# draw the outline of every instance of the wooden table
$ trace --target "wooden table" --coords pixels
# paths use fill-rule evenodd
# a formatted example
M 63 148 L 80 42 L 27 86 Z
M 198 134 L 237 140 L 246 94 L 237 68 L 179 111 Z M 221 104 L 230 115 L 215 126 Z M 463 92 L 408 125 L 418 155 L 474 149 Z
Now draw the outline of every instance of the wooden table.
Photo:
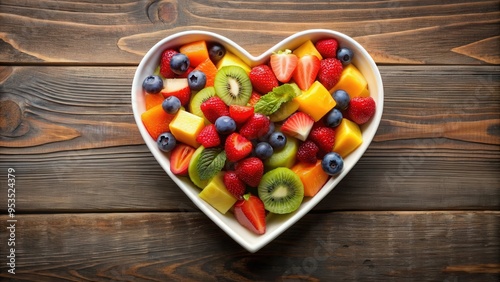
M 359 280 L 364 281 L 499 281 L 500 272 L 500 1 L 421 1 L 365 1 L 336 3 L 332 1 L 125 1 L 32 1 L 0 0 L 0 150 L 1 192 L 0 280 L 15 281 L 317 281 Z M 328 28 L 352 36 L 366 48 L 380 67 L 385 89 L 385 108 L 379 131 L 366 153 L 346 178 L 310 213 L 259 252 L 252 255 L 237 244 L 196 208 L 160 167 L 146 147 L 133 120 L 130 98 L 132 78 L 141 57 L 154 43 L 175 32 L 198 29 L 216 32 L 229 37 L 256 56 L 293 33 L 309 28 Z M 11 167 L 15 180 L 15 219 L 8 216 L 8 172 Z M 10 242 L 15 242 L 15 276 L 8 272 L 11 253 Z

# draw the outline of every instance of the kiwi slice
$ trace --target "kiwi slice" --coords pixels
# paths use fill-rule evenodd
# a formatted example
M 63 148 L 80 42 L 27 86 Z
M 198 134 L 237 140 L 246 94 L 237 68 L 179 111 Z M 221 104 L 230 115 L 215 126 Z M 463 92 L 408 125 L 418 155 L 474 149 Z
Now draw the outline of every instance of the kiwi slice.
M 189 104 L 189 111 L 194 114 L 200 117 L 205 118 L 205 123 L 209 122 L 205 117 L 200 107 L 203 102 L 216 95 L 214 87 L 207 87 L 194 94 Z
M 199 162 L 201 155 L 201 154 L 204 149 L 203 145 L 197 148 L 197 149 L 194 153 L 190 161 L 188 168 L 188 174 L 191 181 L 198 187 L 202 189 L 207 186 L 208 182 L 209 183 L 210 179 L 205 180 L 201 180 L 197 169 L 197 165 Z
M 244 69 L 238 66 L 231 65 L 229 66 L 225 66 L 219 69 L 215 77 L 214 84 L 216 95 L 220 97 L 227 105 L 241 105 L 243 106 L 247 104 L 251 96 L 252 91 L 252 87 L 251 82 L 248 75 Z
M 290 213 L 298 209 L 304 197 L 304 187 L 299 177 L 289 168 L 280 167 L 265 173 L 258 187 L 258 193 L 259 197 L 263 202 L 266 210 L 273 213 L 280 214 L 285 214 Z
M 273 122 L 277 122 L 282 121 L 284 120 L 297 111 L 299 107 L 299 103 L 294 99 L 291 100 L 281 105 L 280 108 L 269 116 L 271 121 Z

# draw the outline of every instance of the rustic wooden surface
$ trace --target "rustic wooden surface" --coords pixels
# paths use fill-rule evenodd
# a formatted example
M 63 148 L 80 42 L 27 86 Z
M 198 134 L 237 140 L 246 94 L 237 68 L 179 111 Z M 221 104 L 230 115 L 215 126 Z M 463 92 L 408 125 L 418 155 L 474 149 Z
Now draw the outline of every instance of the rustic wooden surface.
M 500 1 L 370 1 L 343 2 L 323 1 L 118 1 L 32 1 L 0 0 L 0 149 L 1 191 L 0 280 L 17 281 L 329 281 L 351 280 L 372 281 L 500 281 Z M 256 56 L 291 34 L 308 28 L 327 28 L 346 33 L 362 43 L 380 67 L 385 90 L 384 114 L 377 135 L 364 156 L 347 177 L 309 214 L 271 243 L 255 254 L 248 253 L 203 215 L 161 169 L 144 144 L 134 123 L 130 102 L 130 88 L 135 69 L 143 54 L 157 41 L 178 31 L 197 29 L 217 32 L 232 39 Z M 7 274 L 7 170 L 12 166 L 16 171 L 16 275 Z

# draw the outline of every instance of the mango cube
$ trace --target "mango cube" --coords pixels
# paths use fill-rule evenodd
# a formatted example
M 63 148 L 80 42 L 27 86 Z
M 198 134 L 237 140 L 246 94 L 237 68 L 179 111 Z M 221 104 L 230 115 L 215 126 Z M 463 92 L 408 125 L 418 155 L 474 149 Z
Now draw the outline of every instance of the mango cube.
M 313 55 L 317 57 L 318 57 L 319 60 L 322 60 L 323 58 L 321 54 L 319 52 L 314 45 L 311 40 L 309 40 L 305 42 L 300 46 L 293 51 L 293 54 L 297 55 L 298 58 L 300 58 L 306 55 Z
M 223 214 L 224 214 L 235 204 L 237 200 L 226 188 L 223 182 L 223 178 L 224 172 L 220 172 L 209 182 L 205 188 L 200 192 L 199 197 L 205 201 L 217 210 Z
M 326 183 L 330 176 L 325 173 L 323 169 L 321 164 L 321 160 L 317 160 L 317 162 L 313 164 L 303 162 L 299 162 L 292 167 L 291 169 L 295 174 L 299 176 L 304 187 L 304 197 L 312 197 L 317 194 L 322 187 Z
M 205 123 L 203 118 L 200 117 L 181 109 L 178 112 L 170 123 L 169 127 L 172 134 L 173 134 L 177 141 L 184 143 L 191 146 L 195 148 L 199 147 L 201 145 L 195 139 L 203 128 Z
M 294 98 L 299 104 L 299 110 L 307 114 L 312 117 L 314 121 L 318 121 L 328 112 L 335 107 L 336 103 L 329 91 L 318 81 L 315 81 L 307 91 L 303 91 L 302 94 Z
M 335 143 L 334 148 L 333 146 L 333 151 L 339 154 L 344 158 L 357 148 L 363 141 L 361 131 L 357 124 L 349 120 L 344 118 L 336 130 Z
M 227 51 L 223 58 L 218 62 L 216 66 L 218 70 L 225 66 L 234 66 L 232 65 L 238 66 L 242 68 L 246 71 L 247 74 L 250 73 L 251 69 L 245 62 L 231 52 Z
M 340 78 L 336 85 L 329 91 L 332 93 L 340 88 L 345 91 L 349 94 L 350 98 L 357 97 L 366 97 L 370 95 L 368 88 L 368 84 L 365 78 L 359 70 L 353 65 L 349 64 L 350 65 L 345 66 L 343 70 Z

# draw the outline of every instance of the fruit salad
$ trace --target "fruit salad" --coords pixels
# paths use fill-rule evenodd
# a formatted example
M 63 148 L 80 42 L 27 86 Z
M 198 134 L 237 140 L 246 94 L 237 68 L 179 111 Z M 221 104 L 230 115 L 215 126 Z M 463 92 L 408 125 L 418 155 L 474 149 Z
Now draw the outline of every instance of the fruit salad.
M 375 115 L 376 104 L 370 93 L 366 79 L 354 64 L 353 59 L 356 55 L 352 50 L 340 45 L 334 37 L 328 37 L 315 41 L 307 40 L 295 49 L 276 50 L 263 64 L 251 66 L 225 48 L 220 42 L 201 40 L 163 50 L 156 71 L 147 76 L 142 83 L 146 109 L 141 116 L 142 123 L 151 137 L 169 158 L 171 172 L 178 176 L 188 178 L 195 186 L 200 188 L 199 197 L 222 214 L 230 213 L 244 227 L 257 234 L 264 234 L 266 230 L 266 214 L 290 214 L 298 209 L 305 198 L 315 196 L 330 178 L 342 173 L 344 159 L 363 143 L 361 127 Z

